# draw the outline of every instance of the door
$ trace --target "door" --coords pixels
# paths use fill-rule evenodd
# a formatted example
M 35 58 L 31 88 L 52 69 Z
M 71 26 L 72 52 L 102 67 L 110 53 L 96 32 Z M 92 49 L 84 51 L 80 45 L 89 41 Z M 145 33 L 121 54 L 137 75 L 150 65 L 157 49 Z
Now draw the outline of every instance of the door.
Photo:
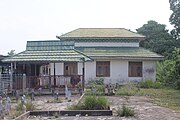
M 64 75 L 77 75 L 77 70 L 78 72 L 77 66 L 77 62 L 66 62 L 68 63 L 64 63 Z

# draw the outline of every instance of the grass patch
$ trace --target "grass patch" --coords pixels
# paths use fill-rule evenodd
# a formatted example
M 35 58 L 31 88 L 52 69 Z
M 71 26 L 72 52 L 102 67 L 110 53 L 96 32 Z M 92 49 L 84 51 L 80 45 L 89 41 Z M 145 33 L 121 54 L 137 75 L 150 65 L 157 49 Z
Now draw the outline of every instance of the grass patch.
M 125 105 L 123 105 L 122 108 L 118 107 L 117 111 L 116 109 L 117 116 L 124 117 L 134 116 L 135 114 L 135 113 L 134 109 L 131 108 Z
M 154 103 L 161 106 L 173 109 L 177 111 L 180 111 L 180 90 L 178 90 L 170 88 L 162 88 L 158 89 L 152 88 L 146 89 L 148 88 L 139 88 L 139 86 L 138 85 L 128 84 L 130 85 L 125 85 L 121 87 L 119 87 L 116 91 L 115 95 L 120 96 L 148 96 L 152 98 Z
M 96 85 L 92 86 L 88 89 L 86 89 L 85 95 L 93 95 L 104 96 L 105 94 L 105 86 L 103 85 Z
M 107 98 L 103 96 L 99 96 L 91 95 L 89 96 L 85 96 L 85 97 L 82 102 L 78 103 L 80 104 L 70 106 L 69 109 L 74 110 L 107 110 L 109 108 L 109 104 Z
M 27 111 L 31 111 L 35 109 L 35 107 L 33 103 L 29 100 L 27 100 L 24 106 L 21 102 L 20 100 L 15 107 L 15 110 L 12 116 L 13 119 L 19 116 L 25 112 Z
M 140 88 L 151 88 L 158 89 L 162 88 L 162 87 L 161 83 L 156 81 L 150 80 L 143 80 L 139 82 L 138 85 Z
M 148 94 L 152 99 L 153 97 L 154 103 L 155 103 L 161 106 L 170 108 L 175 110 L 180 111 L 180 90 L 171 89 L 169 88 L 164 88 L 162 89 L 141 89 L 141 93 Z
M 47 103 L 60 103 L 64 102 L 60 99 L 56 99 L 52 100 L 47 100 Z
M 120 95 L 125 96 L 132 96 L 136 95 L 139 90 L 139 88 L 137 88 L 135 84 L 127 84 L 129 85 L 125 85 L 120 87 L 116 90 L 115 95 L 116 95 L 120 96 L 118 95 L 122 96 Z

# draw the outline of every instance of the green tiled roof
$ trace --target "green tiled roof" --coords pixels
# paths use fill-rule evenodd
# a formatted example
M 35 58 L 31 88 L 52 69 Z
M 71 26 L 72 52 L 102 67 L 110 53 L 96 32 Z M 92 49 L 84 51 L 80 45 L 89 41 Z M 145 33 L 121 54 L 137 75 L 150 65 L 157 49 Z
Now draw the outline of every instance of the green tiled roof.
M 78 29 L 77 29 L 73 31 L 72 31 L 60 36 L 59 38 L 62 39 L 79 38 L 136 38 L 143 39 L 146 37 L 142 35 L 141 35 L 126 29 L 122 28 L 80 28 Z
M 25 51 L 8 58 L 4 59 L 3 62 L 62 62 L 67 61 L 65 62 L 72 61 L 77 62 L 82 60 L 82 58 L 85 58 L 85 62 L 86 61 L 92 60 L 90 58 L 75 50 L 60 50 L 56 51 Z
M 90 57 L 94 58 L 93 59 L 100 58 L 107 59 L 105 58 L 110 59 L 144 59 L 151 60 L 149 59 L 158 60 L 163 59 L 163 56 L 159 55 L 155 53 L 140 47 L 80 47 L 76 48 L 76 49 L 82 52 Z
M 72 61 L 79 61 L 83 60 L 80 58 L 85 58 L 85 61 L 91 60 L 90 58 L 78 51 L 74 50 L 74 42 L 70 41 L 51 40 L 50 40 L 46 41 L 29 41 L 27 42 L 26 51 L 22 52 L 11 57 L 9 57 L 3 60 L 3 62 L 41 62 L 55 62 Z
M 27 41 L 26 50 L 32 51 L 33 49 L 33 51 L 36 50 L 40 51 L 47 50 L 53 50 L 51 51 L 56 50 L 61 50 L 70 49 L 74 49 L 74 41 L 68 41 L 52 40 L 48 40 L 44 41 Z

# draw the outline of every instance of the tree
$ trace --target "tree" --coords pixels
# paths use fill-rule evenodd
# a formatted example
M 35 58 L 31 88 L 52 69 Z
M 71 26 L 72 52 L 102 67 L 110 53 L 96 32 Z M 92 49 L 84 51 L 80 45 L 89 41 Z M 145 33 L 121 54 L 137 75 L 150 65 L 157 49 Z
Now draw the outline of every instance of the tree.
M 146 23 L 148 24 L 145 24 L 141 27 L 137 29 L 137 31 L 138 33 L 146 36 L 146 40 L 140 42 L 140 46 L 143 47 L 144 47 L 151 50 L 152 51 L 162 55 L 167 56 L 174 50 L 174 47 L 180 47 L 180 41 L 175 40 L 172 36 L 173 35 L 169 34 L 167 28 L 166 30 L 166 25 L 162 24 L 159 24 L 158 22 L 151 20 Z
M 15 50 L 10 50 L 12 51 L 8 52 L 8 56 L 12 56 L 15 55 Z
M 172 35 L 177 39 L 180 39 L 180 0 L 169 0 L 170 6 L 170 11 L 171 9 L 173 13 L 171 15 L 169 19 L 171 24 L 175 26 L 174 27 L 175 29 L 171 31 Z
M 180 48 L 175 48 L 173 52 L 171 54 L 171 59 L 165 60 L 163 62 L 159 62 L 157 65 L 156 79 L 160 82 L 166 86 L 170 86 L 175 88 L 180 89 Z

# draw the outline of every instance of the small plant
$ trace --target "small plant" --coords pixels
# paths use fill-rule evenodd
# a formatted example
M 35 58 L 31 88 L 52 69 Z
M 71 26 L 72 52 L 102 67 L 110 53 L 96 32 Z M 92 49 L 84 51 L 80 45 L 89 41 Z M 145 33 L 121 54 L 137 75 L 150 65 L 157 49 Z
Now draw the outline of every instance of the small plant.
M 84 108 L 88 110 L 96 110 L 96 109 L 100 110 L 104 109 L 108 109 L 108 101 L 105 97 L 101 96 L 96 97 L 98 96 L 87 96 L 86 98 L 85 96 L 84 103 Z
M 25 103 L 26 109 L 27 111 L 31 111 L 35 109 L 35 107 L 31 101 L 29 100 L 27 100 L 26 105 Z
M 134 84 L 130 84 L 122 86 L 121 87 L 117 89 L 115 94 L 118 95 L 131 96 L 136 95 L 139 90 Z
M 144 80 L 140 82 L 139 82 L 138 86 L 141 88 L 148 88 L 146 89 L 150 88 L 154 88 L 157 89 L 161 88 L 161 84 L 162 83 L 151 80 Z
M 109 108 L 109 106 L 107 98 L 106 98 L 102 96 L 96 96 L 92 95 L 90 96 L 86 96 L 82 102 L 76 105 L 74 105 L 70 107 L 69 108 L 69 109 L 78 110 L 104 110 Z
M 21 102 L 18 102 L 17 106 L 16 107 L 16 111 L 25 111 L 26 108 L 25 108 Z
M 87 83 L 90 84 L 103 85 L 104 83 L 104 78 L 98 78 L 94 80 L 91 80 Z
M 26 101 L 25 106 L 20 102 L 19 101 L 16 107 L 16 111 L 25 111 L 25 110 L 27 111 L 31 111 L 35 109 L 34 105 L 33 104 L 30 100 L 27 100 L 27 103 Z
M 56 112 L 52 115 L 56 118 L 60 117 L 58 116 L 60 115 Z
M 52 100 L 47 100 L 47 103 L 62 103 L 62 100 L 60 99 L 56 99 Z
M 116 109 L 117 116 L 124 117 L 134 116 L 135 114 L 135 113 L 134 109 L 131 108 L 126 106 L 123 104 L 122 108 L 118 107 L 117 111 Z

